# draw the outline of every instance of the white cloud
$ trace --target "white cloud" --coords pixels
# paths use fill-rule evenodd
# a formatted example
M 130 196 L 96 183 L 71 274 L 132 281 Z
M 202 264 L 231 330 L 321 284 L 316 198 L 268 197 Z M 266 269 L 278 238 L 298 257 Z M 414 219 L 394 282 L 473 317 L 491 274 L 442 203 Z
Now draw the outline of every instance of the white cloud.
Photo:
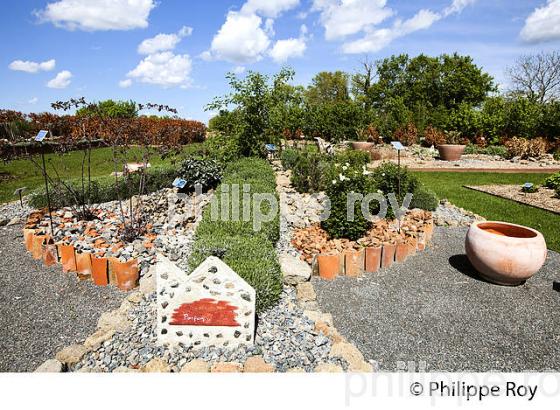
M 37 104 L 38 100 L 39 101 L 38 97 L 34 97 L 29 100 L 28 101 L 29 104 L 33 105 Z
M 57 74 L 55 78 L 51 80 L 47 83 L 47 87 L 57 89 L 63 89 L 69 86 L 71 82 L 71 79 L 73 76 L 71 72 L 67 70 L 63 70 Z
M 306 39 L 307 29 L 306 25 L 302 25 L 300 29 L 300 33 L 301 33 L 299 38 L 291 38 L 277 41 L 269 52 L 270 57 L 277 63 L 281 64 L 286 62 L 290 58 L 302 57 L 304 55 L 306 48 Z
M 132 80 L 130 79 L 126 79 L 119 82 L 119 87 L 122 88 L 129 88 L 132 84 Z
M 262 15 L 266 17 L 274 18 L 278 17 L 281 13 L 289 10 L 294 8 L 298 6 L 301 0 L 248 0 L 243 6 L 241 10 L 242 13 L 251 14 L 258 14 Z
M 148 55 L 163 51 L 173 50 L 182 39 L 192 34 L 193 28 L 184 26 L 178 33 L 168 34 L 159 34 L 154 37 L 145 40 L 139 45 L 138 50 L 139 53 Z
M 527 18 L 524 26 L 520 34 L 522 40 L 529 43 L 537 43 L 560 39 L 560 0 L 548 0 L 547 4 L 541 7 L 536 8 Z
M 232 69 L 232 71 L 233 73 L 239 75 L 244 73 L 246 69 L 245 68 L 244 66 L 237 66 Z
M 358 33 L 367 27 L 379 24 L 394 14 L 393 10 L 385 6 L 388 1 L 384 0 L 314 0 L 313 5 L 313 10 L 321 12 L 320 20 L 325 29 L 325 39 L 332 40 Z
M 148 18 L 152 9 L 156 7 L 155 0 L 59 0 L 48 4 L 44 10 L 40 10 L 35 13 L 41 21 L 52 22 L 55 26 L 71 30 L 77 29 L 86 31 L 107 30 L 128 30 L 138 28 L 146 28 L 148 25 Z
M 36 73 L 40 71 L 50 71 L 54 69 L 56 64 L 56 60 L 52 59 L 47 61 L 38 63 L 37 62 L 16 60 L 9 64 L 9 69 L 16 71 L 21 71 L 29 73 Z
M 127 74 L 128 79 L 135 80 L 144 83 L 158 85 L 167 88 L 177 86 L 185 88 L 189 86 L 191 81 L 190 76 L 192 68 L 192 63 L 189 55 L 176 55 L 169 51 L 153 54 L 143 59 L 138 66 Z M 122 80 L 123 85 L 129 84 L 124 80 Z
M 342 47 L 343 52 L 349 54 L 376 52 L 389 45 L 392 41 L 417 31 L 426 29 L 432 26 L 435 22 L 451 15 L 460 13 L 467 6 L 474 3 L 477 0 L 453 0 L 447 7 L 440 12 L 436 12 L 425 9 L 420 10 L 411 18 L 404 20 L 398 19 L 393 22 L 392 26 L 384 28 L 377 28 L 376 24 L 363 26 L 363 34 L 362 38 L 344 43 Z M 342 0 L 350 2 L 362 0 Z M 330 2 L 332 0 L 315 0 L 318 1 L 326 1 Z
M 286 62 L 290 58 L 299 57 L 303 56 L 306 49 L 306 44 L 304 39 L 298 38 L 289 38 L 291 39 L 280 40 L 276 42 L 274 46 L 270 51 L 270 55 L 273 60 L 277 63 L 282 63 Z
M 209 60 L 223 60 L 238 64 L 244 64 L 259 61 L 268 48 L 271 42 L 268 34 L 262 26 L 262 19 L 255 14 L 245 14 L 238 12 L 230 11 L 227 16 L 226 20 L 212 41 L 210 50 L 202 54 L 202 58 Z

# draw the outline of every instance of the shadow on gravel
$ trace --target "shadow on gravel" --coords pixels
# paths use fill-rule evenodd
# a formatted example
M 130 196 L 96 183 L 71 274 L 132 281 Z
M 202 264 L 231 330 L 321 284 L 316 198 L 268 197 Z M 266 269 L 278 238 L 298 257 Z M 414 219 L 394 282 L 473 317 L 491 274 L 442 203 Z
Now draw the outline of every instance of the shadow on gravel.
M 487 283 L 491 283 L 479 276 L 477 271 L 472 265 L 465 254 L 458 254 L 450 257 L 448 261 L 451 266 L 458 271 L 463 274 L 467 276 L 482 282 Z

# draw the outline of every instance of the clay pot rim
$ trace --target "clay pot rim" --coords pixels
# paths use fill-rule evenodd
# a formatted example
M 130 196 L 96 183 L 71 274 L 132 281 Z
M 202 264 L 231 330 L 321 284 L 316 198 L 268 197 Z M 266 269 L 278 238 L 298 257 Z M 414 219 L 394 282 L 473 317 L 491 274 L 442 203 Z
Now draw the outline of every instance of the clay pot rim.
M 438 147 L 466 147 L 466 145 L 462 144 L 438 144 Z
M 488 238 L 491 238 L 495 240 L 506 240 L 509 242 L 524 243 L 533 241 L 540 238 L 544 239 L 543 235 L 538 231 L 532 228 L 525 226 L 507 222 L 499 221 L 476 221 L 471 224 L 471 229 L 475 229 L 482 234 Z M 535 236 L 523 238 L 525 237 L 504 236 L 495 234 L 487 231 L 478 226 L 484 224 L 493 224 L 513 227 L 532 232 Z

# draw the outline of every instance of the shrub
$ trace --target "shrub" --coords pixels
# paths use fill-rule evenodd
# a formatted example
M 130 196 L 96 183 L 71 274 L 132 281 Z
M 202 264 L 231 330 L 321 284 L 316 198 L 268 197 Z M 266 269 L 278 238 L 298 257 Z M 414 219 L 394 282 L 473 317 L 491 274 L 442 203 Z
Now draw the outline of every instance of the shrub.
M 559 161 L 560 161 L 560 149 L 556 149 L 553 154 L 553 156 L 554 160 Z
M 274 305 L 279 299 L 282 289 L 282 279 L 281 272 L 274 247 L 271 243 L 259 237 L 247 237 L 239 235 L 231 236 L 214 236 L 202 235 L 198 234 L 189 259 L 189 265 L 191 269 L 195 268 L 209 256 L 218 256 L 250 285 L 256 290 L 256 309 L 259 313 Z
M 446 143 L 445 135 L 443 132 L 429 125 L 424 131 L 424 145 L 429 146 L 433 146 L 431 145 L 437 146 Z
M 439 204 L 439 200 L 435 192 L 424 187 L 424 186 L 419 185 L 413 193 L 413 198 L 410 205 L 410 208 L 418 208 L 431 211 L 435 211 Z
M 356 240 L 364 236 L 371 225 L 370 221 L 365 218 L 361 209 L 361 201 L 354 201 L 354 219 L 350 220 L 347 209 L 348 194 L 352 192 L 364 195 L 375 192 L 373 183 L 373 179 L 366 174 L 362 168 L 350 167 L 346 165 L 334 164 L 331 168 L 328 174 L 329 182 L 326 183 L 326 191 L 331 203 L 331 211 L 328 219 L 321 222 L 322 228 L 333 238 L 347 238 L 351 240 Z M 378 204 L 374 201 L 372 201 L 372 208 Z M 375 212 L 375 209 L 370 209 L 371 212 Z
M 261 312 L 275 304 L 279 298 L 282 290 L 282 277 L 274 246 L 279 237 L 279 215 L 277 211 L 272 221 L 263 223 L 261 231 L 254 231 L 253 226 L 253 215 L 251 211 L 250 218 L 242 218 L 244 205 L 252 205 L 244 202 L 243 194 L 239 196 L 239 221 L 215 219 L 212 218 L 211 205 L 204 210 L 202 220 L 197 228 L 193 251 L 189 259 L 189 265 L 193 270 L 208 256 L 213 255 L 218 256 L 251 285 L 255 288 L 257 296 L 256 306 L 257 312 Z M 222 185 L 216 190 L 216 199 L 220 202 L 226 199 L 221 189 L 224 185 L 239 184 L 241 189 L 244 184 L 250 184 L 252 193 L 270 193 L 276 195 L 275 176 L 271 167 L 265 160 L 250 158 L 245 158 L 234 162 L 226 167 L 222 181 Z M 271 205 L 266 200 L 260 209 L 267 213 Z M 230 211 L 234 205 L 229 194 L 226 203 Z M 252 206 L 248 207 L 252 212 Z
M 352 167 L 361 168 L 368 165 L 372 155 L 368 152 L 360 150 L 346 150 L 336 154 L 333 159 L 334 163 L 347 164 Z
M 547 188 L 557 190 L 560 188 L 560 171 L 559 173 L 553 174 L 546 178 L 543 185 Z
M 137 173 L 119 178 L 119 183 L 115 187 L 115 178 L 107 176 L 92 178 L 90 197 L 91 203 L 103 203 L 119 199 L 117 198 L 125 199 L 138 194 L 137 188 L 139 184 L 140 175 Z M 77 197 L 61 183 L 50 184 L 49 191 L 52 208 L 58 208 L 75 205 L 82 205 L 84 202 L 84 198 L 79 197 L 81 190 L 81 179 L 74 179 L 63 182 L 72 188 Z M 166 187 L 170 187 L 173 180 L 178 173 L 175 168 L 167 166 L 159 166 L 148 169 L 145 189 L 145 193 L 153 192 Z M 28 198 L 30 206 L 37 208 L 43 208 L 47 206 L 47 200 L 44 188 L 39 188 L 31 193 Z
M 301 193 L 310 193 L 320 191 L 324 186 L 323 181 L 325 169 L 328 167 L 328 162 L 322 154 L 318 153 L 311 153 L 307 152 L 299 155 L 295 164 L 292 170 L 291 182 L 296 190 Z
M 524 138 L 517 137 L 513 137 L 513 138 L 505 140 L 504 145 L 506 148 L 510 157 L 518 157 L 522 158 L 535 157 L 539 157 L 543 155 L 547 152 L 548 148 L 548 142 L 543 138 L 536 138 L 532 140 L 528 140 Z
M 189 191 L 193 191 L 196 185 L 200 184 L 203 191 L 216 187 L 220 181 L 222 174 L 221 167 L 216 160 L 208 159 L 188 158 L 181 163 L 179 170 L 179 174 L 187 183 L 184 190 Z
M 283 150 L 281 154 L 281 161 L 284 168 L 284 169 L 289 170 L 293 169 L 299 157 L 300 153 L 299 151 L 293 148 L 288 148 L 284 150 Z
M 229 136 L 225 134 L 216 133 L 206 138 L 208 139 L 204 142 L 205 152 L 207 156 L 219 162 L 224 167 L 228 164 L 236 160 L 240 157 L 240 153 L 239 144 L 237 138 L 233 136 Z
M 418 132 L 416 127 L 413 122 L 409 122 L 403 127 L 398 128 L 393 135 L 394 139 L 402 143 L 407 146 L 410 146 L 418 142 Z

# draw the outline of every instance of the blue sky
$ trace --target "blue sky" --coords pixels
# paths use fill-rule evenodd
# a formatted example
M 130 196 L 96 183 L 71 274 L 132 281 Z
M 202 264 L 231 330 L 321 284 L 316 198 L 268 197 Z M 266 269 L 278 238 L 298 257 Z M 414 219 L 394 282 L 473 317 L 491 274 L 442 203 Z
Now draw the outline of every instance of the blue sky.
M 250 70 L 274 73 L 284 64 L 296 69 L 296 83 L 307 84 L 316 72 L 334 70 L 356 71 L 365 56 L 376 59 L 399 53 L 435 55 L 456 52 L 470 55 L 506 89 L 507 83 L 504 71 L 519 55 L 560 48 L 560 0 L 517 1 L 497 0 L 413 0 L 215 0 L 210 1 L 188 0 L 20 0 L 5 3 L 0 20 L 0 107 L 27 112 L 47 111 L 53 101 L 84 96 L 87 100 L 122 99 L 166 104 L 177 108 L 181 116 L 206 121 L 212 113 L 204 112 L 204 107 L 213 97 L 227 92 L 226 72 Z

